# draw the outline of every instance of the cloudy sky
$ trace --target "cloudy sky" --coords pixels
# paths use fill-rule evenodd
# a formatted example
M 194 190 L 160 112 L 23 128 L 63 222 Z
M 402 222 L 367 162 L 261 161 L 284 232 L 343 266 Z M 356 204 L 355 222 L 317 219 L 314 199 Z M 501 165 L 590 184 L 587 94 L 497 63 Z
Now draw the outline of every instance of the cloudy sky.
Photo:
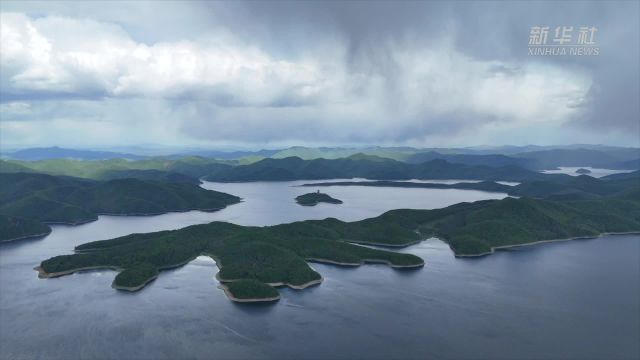
M 488 144 L 543 144 L 593 143 L 640 146 L 640 4 L 636 2 L 447 2 L 267 2 L 102 2 L 92 1 L 54 2 L 0 2 L 0 147 L 44 145 L 75 146 L 110 146 L 155 144 L 227 148 L 258 148 L 294 145 L 369 145 L 464 146 Z M 532 26 L 549 26 L 549 44 L 557 26 L 573 26 L 575 38 L 579 27 L 596 27 L 597 56 L 530 56 L 527 51 Z

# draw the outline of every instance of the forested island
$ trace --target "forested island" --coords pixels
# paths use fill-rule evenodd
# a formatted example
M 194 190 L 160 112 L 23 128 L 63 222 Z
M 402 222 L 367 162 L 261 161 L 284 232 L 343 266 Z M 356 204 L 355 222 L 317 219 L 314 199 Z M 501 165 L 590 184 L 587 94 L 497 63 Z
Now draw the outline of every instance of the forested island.
M 295 199 L 298 204 L 305 206 L 314 206 L 321 202 L 333 204 L 340 204 L 344 203 L 340 200 L 332 197 L 327 194 L 318 192 L 304 194 L 296 197 Z
M 190 226 L 179 230 L 129 235 L 110 240 L 96 241 L 77 246 L 75 254 L 57 256 L 43 261 L 38 269 L 41 277 L 57 277 L 85 269 L 110 268 L 120 271 L 113 283 L 113 287 L 126 290 L 138 290 L 156 277 L 161 270 L 183 265 L 202 254 L 214 258 L 220 270 L 217 277 L 225 287 L 225 291 L 232 300 L 253 301 L 277 299 L 274 287 L 287 286 L 298 289 L 320 283 L 323 278 L 306 263 L 313 261 L 349 266 L 358 266 L 365 263 L 383 263 L 398 268 L 415 268 L 423 266 L 424 262 L 417 256 L 355 245 L 352 243 L 403 247 L 434 236 L 448 243 L 456 256 L 477 256 L 490 254 L 496 249 L 553 240 L 599 236 L 606 233 L 640 232 L 640 187 L 637 177 L 626 176 L 590 183 L 589 197 L 552 196 L 542 199 L 524 197 L 461 203 L 436 210 L 392 210 L 377 217 L 353 222 L 344 222 L 336 219 L 310 220 L 265 227 L 242 226 L 221 222 Z
M 0 241 L 8 241 L 49 234 L 51 230 L 47 224 L 65 224 L 76 225 L 96 220 L 100 214 L 117 215 L 152 215 L 170 212 L 195 210 L 215 211 L 240 201 L 238 197 L 224 193 L 202 189 L 198 184 L 178 178 L 176 182 L 145 180 L 129 178 L 100 181 L 61 176 L 56 176 L 34 173 L 0 173 Z

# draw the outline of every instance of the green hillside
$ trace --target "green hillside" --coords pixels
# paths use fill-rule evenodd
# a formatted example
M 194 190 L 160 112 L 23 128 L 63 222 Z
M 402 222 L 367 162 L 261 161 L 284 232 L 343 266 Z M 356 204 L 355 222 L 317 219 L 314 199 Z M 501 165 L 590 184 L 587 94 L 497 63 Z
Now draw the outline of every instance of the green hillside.
M 305 160 L 310 160 L 322 158 L 327 159 L 336 159 L 349 157 L 359 153 L 379 157 L 397 160 L 402 160 L 418 150 L 410 148 L 389 148 L 377 147 L 355 148 L 332 148 L 326 147 L 314 148 L 298 146 L 294 146 L 286 149 L 280 150 L 269 157 L 276 159 L 281 159 L 289 157 L 298 157 Z
M 130 215 L 142 215 L 159 214 L 174 211 L 201 210 L 212 211 L 221 209 L 228 205 L 239 202 L 239 197 L 219 192 L 206 190 L 195 184 L 184 182 L 163 182 L 134 179 L 118 179 L 107 181 L 98 181 L 41 174 L 19 173 L 0 174 L 0 215 L 25 219 L 39 223 L 56 223 L 77 224 L 95 220 L 99 214 Z M 7 222 L 3 222 L 0 228 L 2 241 L 14 239 L 14 231 L 10 230 Z M 32 222 L 30 226 L 36 228 Z
M 200 184 L 201 182 L 197 178 L 186 175 L 182 173 L 149 169 L 151 170 L 143 170 L 134 169 L 130 170 L 111 170 L 103 172 L 100 177 L 100 180 L 108 180 L 132 178 L 143 180 L 147 180 L 167 182 L 181 182 L 195 184 Z
M 344 178 L 352 178 L 357 177 L 370 179 L 391 180 L 424 179 L 465 179 L 518 181 L 566 177 L 569 175 L 547 175 L 514 166 L 493 167 L 485 166 L 476 166 L 450 163 L 444 160 L 433 160 L 429 162 L 417 164 L 411 164 L 369 155 L 356 154 L 350 157 L 339 159 L 323 159 L 305 160 L 295 157 L 280 159 L 266 159 L 250 164 L 230 167 L 204 177 L 205 180 L 227 182 L 252 181 L 278 181 Z
M 84 161 L 68 159 L 55 159 L 36 161 L 16 161 L 12 160 L 0 162 L 0 172 L 37 172 L 102 180 L 127 177 L 133 177 L 145 180 L 153 180 L 187 181 L 186 177 L 177 180 L 179 174 L 189 178 L 225 182 L 260 181 L 317 180 L 340 178 L 363 178 L 381 180 L 438 179 L 460 179 L 522 181 L 543 180 L 568 177 L 560 174 L 543 174 L 512 164 L 500 157 L 496 161 L 492 155 L 486 160 L 468 160 L 466 155 L 449 156 L 453 159 L 463 157 L 472 164 L 450 162 L 441 158 L 419 163 L 408 163 L 370 154 L 356 153 L 344 158 L 330 159 L 320 158 L 305 160 L 299 157 L 267 158 L 252 162 L 222 161 L 193 156 L 175 159 L 169 158 L 152 158 L 134 161 L 119 159 Z
M 124 177 L 118 174 L 125 174 L 130 177 L 135 177 L 143 179 L 150 179 L 150 170 L 161 177 L 172 176 L 177 173 L 196 179 L 205 175 L 214 174 L 233 166 L 222 161 L 192 156 L 177 159 L 161 158 L 154 158 L 133 161 L 124 159 L 115 159 L 88 161 L 69 159 L 53 159 L 34 161 L 23 161 L 9 160 L 0 162 L 0 173 L 33 172 L 87 178 L 99 180 L 105 180 Z
M 27 172 L 34 172 L 34 170 L 33 170 L 28 167 L 23 165 L 16 161 L 0 160 L 0 173 L 6 173 Z
M 17 217 L 4 215 L 0 214 L 0 227 L 2 235 L 0 237 L 0 241 L 16 240 L 33 237 L 43 236 L 49 234 L 51 231 L 50 227 L 40 222 Z

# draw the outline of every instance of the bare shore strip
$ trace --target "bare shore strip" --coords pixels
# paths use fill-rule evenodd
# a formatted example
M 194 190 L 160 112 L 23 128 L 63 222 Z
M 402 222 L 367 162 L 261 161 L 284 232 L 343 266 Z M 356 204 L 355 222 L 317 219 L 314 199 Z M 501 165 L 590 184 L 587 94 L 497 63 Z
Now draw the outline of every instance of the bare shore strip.
M 607 232 L 601 233 L 597 235 L 563 238 L 559 239 L 541 240 L 536 241 L 527 243 L 508 245 L 504 245 L 492 247 L 490 251 L 478 254 L 455 254 L 455 257 L 481 257 L 493 254 L 498 250 L 521 247 L 530 246 L 547 243 L 558 242 L 562 242 L 574 240 L 580 240 L 593 239 L 605 236 L 612 235 L 640 235 L 640 232 L 636 231 L 629 232 Z
M 79 220 L 74 222 L 54 221 L 43 221 L 42 224 L 49 225 L 58 225 L 77 226 L 93 222 L 99 220 L 99 216 L 121 216 L 125 217 L 132 216 L 154 216 L 172 213 L 183 213 L 191 211 L 214 212 L 222 210 L 227 207 L 225 206 L 221 207 L 208 209 L 198 209 L 198 208 L 182 210 L 168 210 L 163 212 L 151 213 L 98 213 L 95 218 Z M 23 236 L 4 240 L 0 240 L 0 243 L 10 242 L 20 240 L 43 237 L 48 235 L 53 231 L 50 227 L 48 232 L 37 234 Z
M 240 303 L 248 303 L 267 302 L 271 302 L 280 300 L 280 296 L 278 293 L 278 295 L 274 297 L 256 298 L 247 298 L 245 299 L 237 298 L 229 291 L 228 287 L 221 283 L 218 287 L 218 288 L 222 289 L 227 297 L 232 301 Z
M 358 245 L 367 245 L 376 246 L 384 248 L 404 248 L 413 245 L 417 244 L 425 240 L 421 238 L 417 240 L 399 244 L 394 244 L 370 242 L 365 241 L 351 240 L 347 239 L 343 240 L 342 241 Z
M 418 235 L 418 239 L 404 243 L 396 244 L 383 243 L 371 242 L 357 240 L 347 239 L 343 239 L 342 241 L 350 243 L 356 245 L 360 245 L 367 246 L 367 245 L 380 247 L 383 248 L 403 248 L 420 243 L 428 239 L 432 234 L 429 235 L 429 237 L 425 237 L 426 235 L 417 230 L 413 231 Z
M 86 267 L 71 269 L 66 271 L 49 273 L 44 270 L 41 266 L 35 266 L 34 270 L 38 271 L 38 277 L 42 279 L 53 278 L 69 275 L 78 272 L 96 270 L 108 270 L 121 271 L 124 269 L 120 268 L 111 266 L 98 266 Z
M 39 238 L 49 235 L 52 231 L 50 228 L 49 231 L 37 234 L 27 235 L 9 239 L 4 240 L 0 241 L 0 243 L 7 243 L 15 241 L 20 240 L 32 239 Z
M 84 224 L 96 221 L 99 219 L 99 216 L 104 216 L 141 217 L 162 215 L 166 214 L 175 213 L 185 213 L 191 211 L 214 212 L 222 210 L 227 207 L 225 206 L 221 207 L 213 208 L 196 208 L 177 210 L 169 210 L 156 212 L 146 213 L 110 213 L 104 212 L 96 213 L 97 216 L 94 218 L 81 220 L 74 222 L 52 221 L 46 221 L 42 223 L 50 225 L 64 225 L 75 226 Z
M 387 260 L 369 259 L 364 259 L 359 262 L 350 263 L 346 262 L 340 262 L 326 259 L 318 258 L 305 258 L 306 261 L 313 262 L 329 264 L 342 266 L 353 267 L 357 267 L 366 264 L 384 264 L 397 269 L 402 269 L 419 268 L 425 265 L 424 261 L 418 264 L 410 265 L 398 265 L 394 264 Z
M 316 285 L 320 284 L 325 280 L 322 276 L 318 279 L 312 280 L 308 282 L 299 285 L 295 285 L 290 283 L 284 282 L 278 282 L 266 283 L 273 287 L 281 287 L 285 286 L 293 289 L 300 290 Z M 219 273 L 214 277 L 222 284 L 229 283 L 237 281 L 244 280 L 245 279 L 231 279 L 229 280 L 220 278 Z

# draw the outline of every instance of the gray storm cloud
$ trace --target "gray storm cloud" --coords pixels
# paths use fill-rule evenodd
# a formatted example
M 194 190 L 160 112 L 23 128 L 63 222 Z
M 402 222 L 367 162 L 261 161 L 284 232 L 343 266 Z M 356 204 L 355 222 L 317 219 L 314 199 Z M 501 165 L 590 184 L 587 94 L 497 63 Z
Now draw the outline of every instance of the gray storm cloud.
M 125 142 L 213 143 L 226 142 L 265 144 L 271 143 L 457 145 L 487 143 L 537 143 L 586 141 L 634 145 L 640 143 L 640 78 L 638 46 L 640 4 L 631 2 L 573 2 L 497 2 L 241 2 L 85 3 L 71 8 L 59 3 L 2 2 L 2 60 L 0 117 L 3 141 L 17 144 L 67 141 L 80 138 L 93 143 L 92 125 Z M 535 26 L 597 26 L 600 56 L 533 57 L 526 55 L 530 27 Z M 132 102 L 138 107 L 128 115 Z

